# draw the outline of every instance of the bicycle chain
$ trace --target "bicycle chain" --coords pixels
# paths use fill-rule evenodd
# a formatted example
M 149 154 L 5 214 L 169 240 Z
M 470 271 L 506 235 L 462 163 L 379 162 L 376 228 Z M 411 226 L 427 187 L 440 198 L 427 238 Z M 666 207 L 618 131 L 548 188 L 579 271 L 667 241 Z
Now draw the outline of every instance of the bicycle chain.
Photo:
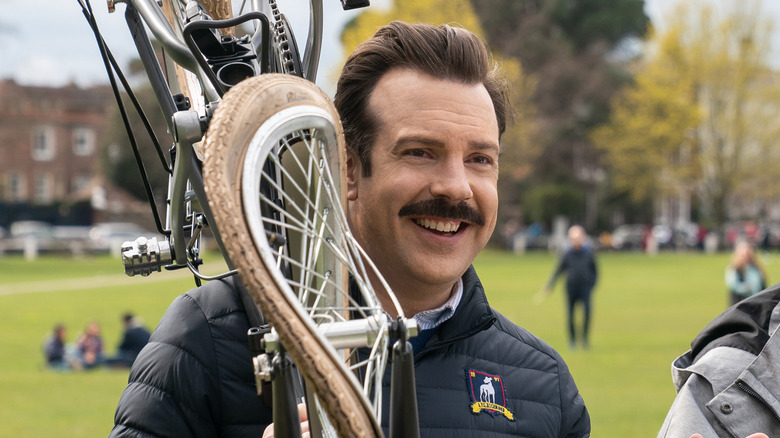
M 269 4 L 271 9 L 274 21 L 274 38 L 278 46 L 282 72 L 288 74 L 295 74 L 295 65 L 287 34 L 282 17 L 277 5 L 277 0 L 269 0 Z

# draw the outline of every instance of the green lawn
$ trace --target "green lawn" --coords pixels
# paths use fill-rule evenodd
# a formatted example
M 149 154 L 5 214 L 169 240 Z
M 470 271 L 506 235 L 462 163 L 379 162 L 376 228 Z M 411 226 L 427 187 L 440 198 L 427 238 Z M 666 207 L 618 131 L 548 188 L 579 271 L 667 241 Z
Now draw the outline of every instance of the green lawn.
M 723 273 L 729 255 L 663 254 L 654 257 L 629 253 L 599 254 L 600 279 L 594 297 L 590 351 L 569 350 L 565 329 L 563 281 L 559 281 L 554 294 L 541 304 L 534 304 L 532 297 L 547 280 L 555 264 L 554 256 L 544 254 L 533 254 L 513 257 L 500 252 L 484 252 L 478 260 L 477 267 L 492 305 L 510 318 L 546 341 L 559 351 L 567 362 L 590 411 L 594 437 L 653 437 L 657 432 L 675 395 L 670 376 L 670 362 L 687 349 L 692 339 L 704 325 L 725 308 L 726 300 Z M 767 265 L 770 279 L 777 278 L 777 263 Z
M 599 254 L 600 281 L 596 292 L 590 351 L 568 351 L 565 335 L 562 281 L 549 299 L 536 305 L 531 298 L 548 279 L 556 261 L 554 255 L 533 253 L 521 256 L 486 250 L 475 263 L 494 307 L 550 344 L 564 355 L 590 411 L 594 437 L 655 436 L 674 395 L 670 377 L 670 361 L 685 350 L 693 336 L 726 306 L 726 296 L 722 273 L 729 255 L 664 254 L 652 258 L 641 254 L 607 253 Z M 174 297 L 195 285 L 185 273 L 162 272 L 146 278 L 124 278 L 120 261 L 107 257 L 72 259 L 42 258 L 32 263 L 13 256 L 0 259 L 0 307 L 5 311 L 0 326 L 0 437 L 91 437 L 107 435 L 113 422 L 113 412 L 127 378 L 127 371 L 106 371 L 58 373 L 43 369 L 40 346 L 54 322 L 66 323 L 70 340 L 75 338 L 89 320 L 100 321 L 106 346 L 111 353 L 120 335 L 120 313 L 129 310 L 143 317 L 150 329 L 154 327 Z M 771 281 L 780 278 L 780 265 L 775 258 L 763 258 Z
M 127 371 L 96 370 L 87 372 L 54 372 L 44 369 L 41 348 L 43 342 L 55 322 L 66 324 L 69 341 L 75 340 L 89 320 L 101 323 L 103 339 L 109 354 L 113 354 L 121 333 L 120 315 L 128 310 L 143 318 L 149 328 L 154 328 L 173 298 L 194 286 L 193 278 L 183 271 L 157 273 L 148 277 L 131 278 L 124 276 L 121 261 L 106 256 L 71 259 L 44 257 L 30 263 L 19 257 L 0 257 L 0 307 L 5 311 L 0 323 L 0 437 L 90 437 L 107 436 L 113 424 L 113 414 L 120 395 L 127 382 Z M 224 267 L 216 264 L 215 269 Z

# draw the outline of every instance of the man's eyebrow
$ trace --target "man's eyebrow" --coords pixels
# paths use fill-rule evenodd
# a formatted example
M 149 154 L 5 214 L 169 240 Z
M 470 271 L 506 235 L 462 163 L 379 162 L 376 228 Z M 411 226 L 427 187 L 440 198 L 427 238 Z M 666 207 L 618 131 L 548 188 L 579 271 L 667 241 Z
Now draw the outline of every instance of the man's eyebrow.
M 419 144 L 437 147 L 443 147 L 444 143 L 438 140 L 429 137 L 419 136 L 406 136 L 398 139 L 393 146 L 392 150 L 395 151 L 400 148 L 407 146 L 410 144 Z
M 439 140 L 433 138 L 422 136 L 408 136 L 406 137 L 402 137 L 397 140 L 393 146 L 392 151 L 396 151 L 401 148 L 410 144 L 418 144 L 436 147 L 446 147 L 445 143 Z M 502 148 L 499 144 L 479 142 L 475 142 L 470 145 L 471 149 L 479 151 L 492 151 L 498 154 L 501 154 Z
M 490 143 L 472 143 L 472 148 L 479 151 L 491 151 L 496 153 L 500 155 L 502 151 L 502 147 L 498 144 Z

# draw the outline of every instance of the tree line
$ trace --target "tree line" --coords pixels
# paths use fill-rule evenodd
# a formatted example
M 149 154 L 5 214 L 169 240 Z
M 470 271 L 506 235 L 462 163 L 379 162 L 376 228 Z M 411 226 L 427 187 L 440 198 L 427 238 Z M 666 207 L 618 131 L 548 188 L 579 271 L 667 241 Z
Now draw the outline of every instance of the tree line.
M 780 93 L 776 73 L 768 62 L 773 24 L 762 12 L 760 0 L 713 2 L 681 2 L 664 21 L 663 29 L 654 29 L 639 0 L 396 0 L 388 11 L 368 8 L 345 26 L 340 37 L 346 54 L 383 24 L 395 20 L 458 24 L 485 38 L 511 82 L 517 122 L 505 133 L 500 168 L 500 213 L 504 222 L 551 224 L 554 217 L 562 214 L 594 231 L 610 229 L 619 222 L 649 223 L 659 219 L 659 201 L 688 202 L 691 220 L 718 227 L 736 213 L 765 218 L 777 197 L 775 159 L 780 157 L 779 131 Z M 106 168 L 110 178 L 143 199 L 125 135 L 117 122 L 110 143 L 122 146 L 107 151 Z M 163 174 L 157 176 L 157 187 L 165 187 Z M 163 123 L 156 127 L 165 138 Z

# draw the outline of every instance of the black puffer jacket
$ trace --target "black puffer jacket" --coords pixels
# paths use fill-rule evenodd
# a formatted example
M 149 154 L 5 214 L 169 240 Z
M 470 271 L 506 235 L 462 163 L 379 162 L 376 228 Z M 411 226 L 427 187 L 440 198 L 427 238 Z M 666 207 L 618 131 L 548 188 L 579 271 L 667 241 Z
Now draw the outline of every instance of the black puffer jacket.
M 250 325 L 238 292 L 230 279 L 214 281 L 176 298 L 134 363 L 129 378 L 129 383 L 122 395 L 115 416 L 115 425 L 110 437 L 260 437 L 265 427 L 272 421 L 271 410 L 256 394 L 247 336 Z
M 440 325 L 427 343 L 415 357 L 415 370 L 421 437 L 486 437 L 515 436 L 544 438 L 559 437 L 587 437 L 590 433 L 590 420 L 587 410 L 569 371 L 560 355 L 538 338 L 514 324 L 489 306 L 482 286 L 472 266 L 464 275 L 464 295 L 452 318 Z M 385 379 L 385 394 L 389 396 L 389 379 Z M 389 407 L 389 397 L 384 406 Z
M 464 295 L 453 317 L 438 328 L 415 358 L 415 366 L 421 435 L 425 437 L 514 436 L 547 438 L 589 436 L 590 420 L 583 401 L 563 360 L 551 347 L 491 309 L 474 269 L 470 268 L 464 276 Z M 123 394 L 116 415 L 112 437 L 136 436 L 197 437 L 259 437 L 271 418 L 270 409 L 256 396 L 246 335 L 249 324 L 231 280 L 207 284 L 176 299 L 133 366 L 128 387 Z M 384 395 L 389 396 L 389 378 Z

